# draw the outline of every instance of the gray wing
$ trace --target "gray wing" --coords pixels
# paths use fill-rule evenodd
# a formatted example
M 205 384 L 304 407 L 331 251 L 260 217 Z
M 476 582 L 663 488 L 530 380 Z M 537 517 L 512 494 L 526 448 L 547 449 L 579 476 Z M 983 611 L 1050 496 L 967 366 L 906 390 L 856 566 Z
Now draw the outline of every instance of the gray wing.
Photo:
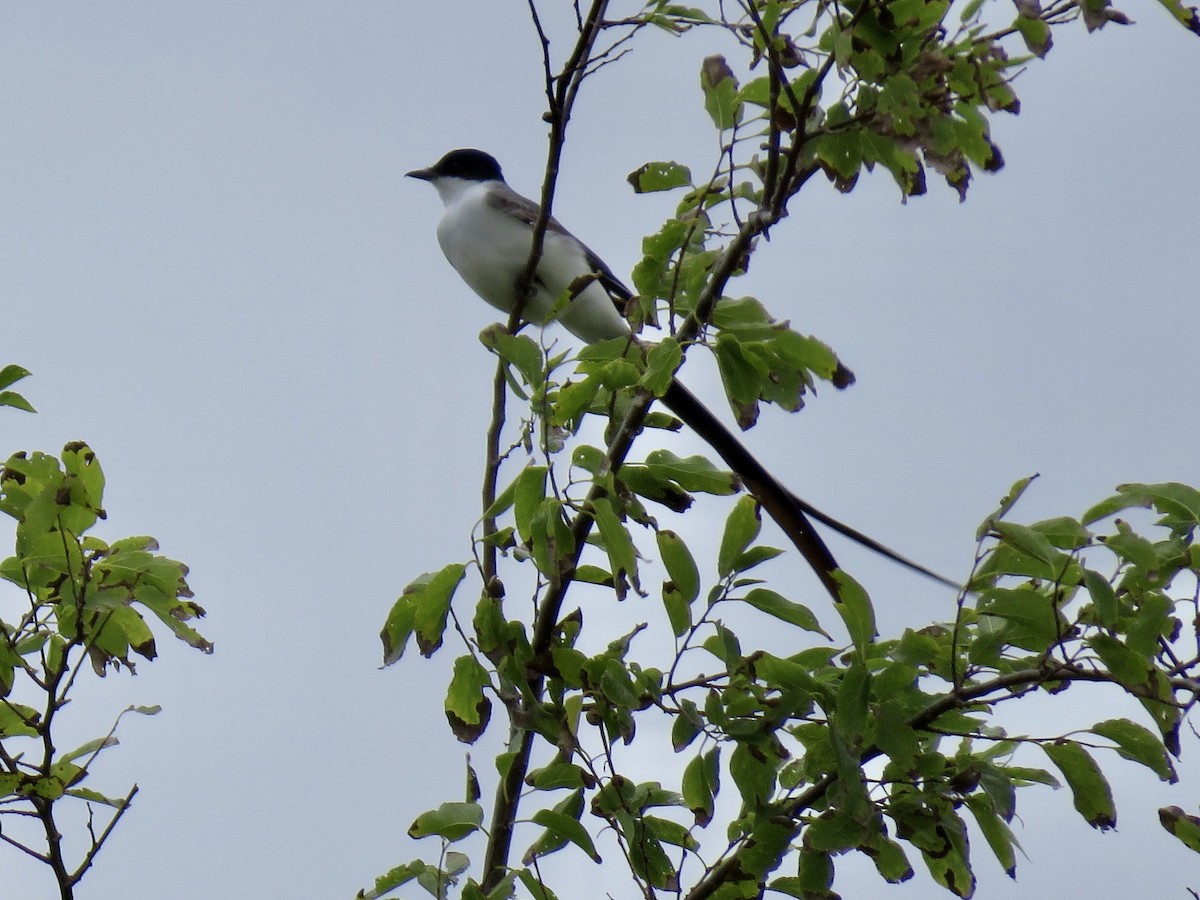
M 555 218 L 551 217 L 547 225 L 548 230 L 574 240 L 582 249 L 589 266 L 595 275 L 598 282 L 608 293 L 612 299 L 615 307 L 624 315 L 625 302 L 633 296 L 632 291 L 618 278 L 601 258 L 572 234 Z M 498 210 L 527 225 L 532 229 L 535 225 L 540 214 L 540 205 L 510 189 L 502 192 L 492 192 L 489 198 L 490 203 Z

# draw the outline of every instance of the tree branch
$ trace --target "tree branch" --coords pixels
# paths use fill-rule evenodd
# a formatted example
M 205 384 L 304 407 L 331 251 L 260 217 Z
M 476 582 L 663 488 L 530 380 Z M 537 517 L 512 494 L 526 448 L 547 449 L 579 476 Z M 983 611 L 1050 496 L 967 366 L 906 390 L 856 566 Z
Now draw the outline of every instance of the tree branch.
M 907 727 L 919 731 L 927 728 L 942 715 L 983 700 L 994 693 L 1021 687 L 1036 687 L 1053 681 L 1069 681 L 1119 683 L 1109 674 L 1048 661 L 1046 666 L 1015 671 L 980 683 L 959 688 L 937 699 L 907 722 Z M 742 861 L 749 848 L 744 842 L 739 848 L 709 870 L 685 896 L 685 900 L 704 900 L 712 895 L 728 881 L 735 879 L 745 871 Z M 781 812 L 791 820 L 789 843 L 798 837 L 803 827 L 798 817 L 825 797 L 838 780 L 837 773 L 828 773 L 788 801 Z M 873 744 L 857 753 L 857 762 L 861 766 L 883 755 L 883 750 Z
M 532 243 L 526 264 L 516 283 L 517 301 L 508 321 L 508 330 L 514 334 L 520 327 L 522 310 L 529 296 L 542 251 L 545 233 L 549 224 L 567 125 L 608 5 L 608 0 L 594 0 L 587 14 L 580 22 L 580 33 L 573 50 L 559 75 L 553 76 L 549 53 L 549 42 L 538 15 L 535 0 L 528 0 L 531 17 L 542 45 L 550 130 L 548 154 L 541 197 L 541 210 L 534 228 Z M 532 754 L 534 733 L 512 718 L 514 710 L 509 706 L 510 724 L 509 749 L 513 750 L 513 759 L 506 774 L 498 786 L 493 805 L 492 828 L 484 858 L 482 884 L 485 894 L 495 887 L 507 872 L 520 793 Z M 534 627 L 535 636 L 534 647 L 547 646 L 561 606 L 561 592 L 551 588 L 536 612 Z M 538 676 L 529 686 L 532 697 L 541 698 L 542 679 Z M 494 418 L 489 440 L 494 430 L 498 448 L 498 435 L 502 422 Z M 590 522 L 589 518 L 581 539 L 577 541 L 577 552 L 581 552 Z M 496 377 L 498 382 L 504 378 L 502 361 Z M 489 456 L 489 471 L 494 458 L 498 467 L 498 457 Z M 499 402 L 501 387 L 495 391 Z M 494 481 L 491 492 L 494 499 Z

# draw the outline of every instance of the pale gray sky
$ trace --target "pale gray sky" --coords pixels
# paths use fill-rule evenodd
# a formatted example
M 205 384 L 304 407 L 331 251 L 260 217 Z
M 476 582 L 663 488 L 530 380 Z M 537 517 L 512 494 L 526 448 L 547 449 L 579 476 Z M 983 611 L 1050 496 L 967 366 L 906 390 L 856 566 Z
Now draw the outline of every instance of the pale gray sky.
M 87 439 L 109 475 L 107 537 L 153 533 L 167 554 L 186 561 L 216 654 L 206 658 L 161 635 L 161 658 L 131 678 L 83 679 L 70 727 L 80 741 L 100 734 L 127 703 L 163 703 L 162 716 L 124 722 L 121 745 L 95 769 L 95 787 L 115 794 L 136 780 L 143 792 L 84 884 L 83 897 L 347 897 L 388 867 L 432 849 L 403 834 L 418 811 L 461 794 L 463 748 L 444 727 L 440 687 L 452 653 L 379 671 L 379 628 L 396 593 L 416 574 L 468 556 L 493 364 L 475 336 L 494 316 L 463 287 L 438 253 L 432 230 L 441 206 L 428 186 L 401 178 L 455 146 L 476 145 L 495 153 L 518 191 L 537 193 L 545 151 L 539 52 L 522 3 L 270 2 L 31 4 L 0 3 L 0 363 L 18 362 L 35 372 L 21 387 L 40 414 L 2 413 L 3 454 Z M 848 198 L 814 182 L 738 288 L 833 345 L 860 378 L 849 392 L 824 392 L 798 417 L 770 411 L 747 441 L 804 497 L 953 576 L 969 569 L 974 529 L 1016 477 L 1042 472 L 1018 516 L 1076 515 L 1120 481 L 1199 480 L 1195 263 L 1200 234 L 1195 148 L 1200 147 L 1200 47 L 1155 2 L 1123 7 L 1139 24 L 1086 36 L 1081 24 L 1056 32 L 1056 49 L 1019 79 L 1022 115 L 994 121 L 1008 167 L 976 181 L 966 204 L 931 179 L 929 196 L 902 205 L 887 175 L 866 176 Z M 674 201 L 633 195 L 623 177 L 646 160 L 672 158 L 706 169 L 715 147 L 697 88 L 698 61 L 718 48 L 709 37 L 649 35 L 636 53 L 588 84 L 572 125 L 556 214 L 623 274 Z M 1100 836 L 1081 822 L 1065 792 L 1025 792 L 1018 882 L 1013 886 L 978 842 L 979 898 L 1055 895 L 1180 897 L 1200 883 L 1200 864 L 1156 825 L 1157 805 L 1198 806 L 1194 739 L 1178 786 L 1169 794 L 1146 772 L 1116 766 L 1120 832 Z M 837 543 L 846 565 L 873 591 L 884 634 L 952 616 L 951 597 Z M 836 887 L 845 897 L 937 895 L 927 878 L 888 889 L 868 866 L 847 863 Z M 0 846 L 0 869 L 9 897 L 51 897 L 47 873 Z M 1080 712 L 1081 691 L 1013 726 L 1053 731 L 1064 716 L 1140 715 L 1135 707 Z M 815 582 L 787 564 L 772 573 L 820 609 Z M 686 380 L 718 404 L 716 380 L 698 360 Z M 616 634 L 642 614 L 630 602 L 613 615 Z M 480 772 L 489 772 L 489 743 L 473 751 Z

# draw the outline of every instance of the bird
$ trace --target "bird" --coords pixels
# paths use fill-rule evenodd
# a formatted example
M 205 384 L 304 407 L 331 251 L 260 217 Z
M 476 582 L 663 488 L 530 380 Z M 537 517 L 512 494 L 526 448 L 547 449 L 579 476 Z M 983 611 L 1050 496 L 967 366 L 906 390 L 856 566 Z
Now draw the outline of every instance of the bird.
M 527 265 L 541 206 L 510 188 L 496 159 L 485 151 L 466 147 L 448 152 L 433 165 L 407 172 L 405 176 L 430 183 L 445 207 L 436 228 L 437 241 L 448 262 L 475 293 L 494 308 L 511 315 L 521 297 L 517 283 Z M 675 378 L 660 399 L 666 407 L 713 448 L 793 543 L 836 603 L 841 601 L 840 566 L 810 517 L 905 567 L 957 588 L 956 584 L 813 507 L 777 480 L 703 402 Z M 551 216 L 546 227 L 542 249 L 527 297 L 520 308 L 522 319 L 542 327 L 555 320 L 578 339 L 588 344 L 621 337 L 640 344 L 622 312 L 633 294 L 596 254 Z

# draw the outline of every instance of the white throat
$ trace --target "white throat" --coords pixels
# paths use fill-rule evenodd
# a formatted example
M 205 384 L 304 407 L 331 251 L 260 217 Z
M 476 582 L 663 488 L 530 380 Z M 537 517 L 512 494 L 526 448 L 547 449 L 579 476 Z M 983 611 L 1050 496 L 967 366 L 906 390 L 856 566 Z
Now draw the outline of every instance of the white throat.
M 475 189 L 484 192 L 493 182 L 484 182 L 451 176 L 445 176 L 434 179 L 431 183 L 436 190 L 445 207 L 450 207 L 461 200 Z

